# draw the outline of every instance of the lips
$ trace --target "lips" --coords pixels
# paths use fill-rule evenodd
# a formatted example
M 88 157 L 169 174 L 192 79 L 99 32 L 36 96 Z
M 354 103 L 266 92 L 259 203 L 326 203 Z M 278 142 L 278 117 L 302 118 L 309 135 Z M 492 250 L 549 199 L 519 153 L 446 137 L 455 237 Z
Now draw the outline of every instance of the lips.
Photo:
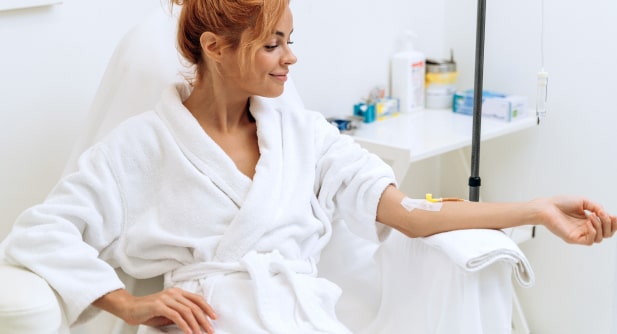
M 271 74 L 272 77 L 282 82 L 286 82 L 287 80 L 287 74 Z

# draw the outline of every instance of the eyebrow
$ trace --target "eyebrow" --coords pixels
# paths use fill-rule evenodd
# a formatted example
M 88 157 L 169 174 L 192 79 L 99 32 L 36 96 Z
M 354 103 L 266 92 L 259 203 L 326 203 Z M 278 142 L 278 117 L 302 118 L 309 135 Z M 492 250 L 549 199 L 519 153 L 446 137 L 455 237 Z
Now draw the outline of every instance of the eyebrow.
M 281 37 L 285 38 L 286 36 L 284 32 L 280 31 L 276 31 L 274 34 Z M 291 35 L 293 33 L 293 29 L 292 29 L 289 35 Z

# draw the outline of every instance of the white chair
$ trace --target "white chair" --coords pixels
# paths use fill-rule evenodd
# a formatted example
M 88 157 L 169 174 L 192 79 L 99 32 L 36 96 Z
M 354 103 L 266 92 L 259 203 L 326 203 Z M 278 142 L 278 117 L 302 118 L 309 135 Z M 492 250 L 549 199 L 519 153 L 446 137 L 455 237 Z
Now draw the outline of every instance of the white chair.
M 337 311 L 340 318 L 355 333 L 446 333 L 451 334 L 510 333 L 512 321 L 512 270 L 523 284 L 533 284 L 533 276 L 523 255 L 504 257 L 501 248 L 520 253 L 515 243 L 498 231 L 480 231 L 475 242 L 450 248 L 451 239 L 409 239 L 395 232 L 381 245 L 370 244 L 351 233 L 342 222 L 335 222 L 333 237 L 323 256 L 319 267 L 322 274 L 342 287 L 343 293 Z M 175 48 L 175 19 L 163 10 L 154 13 L 129 32 L 118 46 L 110 62 L 94 101 L 84 132 L 67 165 L 67 170 L 72 169 L 77 156 L 114 126 L 131 115 L 152 108 L 164 87 L 182 78 L 179 57 Z M 135 333 L 136 329 L 106 313 L 102 313 L 89 323 L 70 327 L 63 316 L 62 303 L 43 279 L 28 270 L 0 263 L 0 333 L 20 334 L 59 333 L 118 334 Z M 162 279 L 139 281 L 120 273 L 130 290 L 139 295 L 162 288 Z M 282 98 L 300 101 L 293 85 L 289 83 Z M 460 254 L 469 253 L 471 258 L 485 258 L 481 266 L 473 267 Z M 459 238 L 454 232 L 443 236 Z M 468 236 L 475 235 L 473 231 L 466 231 Z M 528 277 L 521 280 L 521 272 Z M 455 247 L 465 250 L 460 253 Z

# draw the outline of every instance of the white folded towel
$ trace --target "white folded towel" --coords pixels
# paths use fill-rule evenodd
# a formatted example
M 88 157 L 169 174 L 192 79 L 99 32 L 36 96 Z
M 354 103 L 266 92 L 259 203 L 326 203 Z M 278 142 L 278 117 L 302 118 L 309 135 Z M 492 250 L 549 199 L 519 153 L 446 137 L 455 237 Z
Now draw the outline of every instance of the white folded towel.
M 531 287 L 535 282 L 535 277 L 532 269 L 526 257 L 515 242 L 500 230 L 482 229 L 468 229 L 446 232 L 437 234 L 427 237 L 421 239 L 427 244 L 446 253 L 457 265 L 470 272 L 478 271 L 498 261 L 504 261 L 512 263 L 515 276 L 520 285 L 524 287 Z

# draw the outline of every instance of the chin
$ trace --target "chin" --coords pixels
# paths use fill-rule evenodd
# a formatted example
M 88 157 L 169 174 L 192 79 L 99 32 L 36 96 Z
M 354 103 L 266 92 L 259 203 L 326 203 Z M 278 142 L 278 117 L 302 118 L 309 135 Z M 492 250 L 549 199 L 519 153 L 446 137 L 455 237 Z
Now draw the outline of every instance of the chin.
M 264 92 L 258 95 L 269 98 L 274 98 L 278 97 L 282 95 L 284 91 L 284 88 L 282 87 L 279 89 L 275 89 Z

